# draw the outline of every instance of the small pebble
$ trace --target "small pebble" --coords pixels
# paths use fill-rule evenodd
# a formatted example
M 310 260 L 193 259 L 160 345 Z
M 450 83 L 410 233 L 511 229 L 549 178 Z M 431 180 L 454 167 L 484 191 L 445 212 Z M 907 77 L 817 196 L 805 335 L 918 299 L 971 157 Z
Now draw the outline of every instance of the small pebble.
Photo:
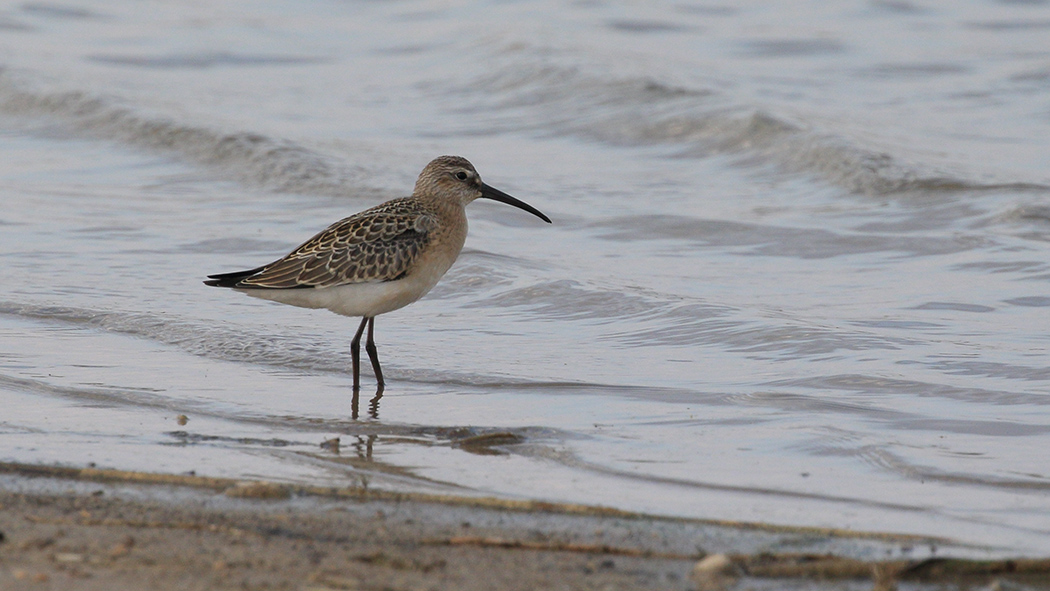
M 128 535 L 123 541 L 114 545 L 109 552 L 109 556 L 114 558 L 124 556 L 130 553 L 131 549 L 135 543 L 135 539 Z
M 55 561 L 61 563 L 78 563 L 84 561 L 84 557 L 82 554 L 72 553 L 57 553 L 53 556 Z
M 713 554 L 705 557 L 694 565 L 691 574 L 691 578 L 696 585 L 698 591 L 722 591 L 734 583 L 736 579 L 736 570 L 730 558 L 724 554 Z
M 336 454 L 339 454 L 340 448 L 340 437 L 335 437 L 335 438 L 324 440 L 320 445 L 321 448 L 331 451 Z

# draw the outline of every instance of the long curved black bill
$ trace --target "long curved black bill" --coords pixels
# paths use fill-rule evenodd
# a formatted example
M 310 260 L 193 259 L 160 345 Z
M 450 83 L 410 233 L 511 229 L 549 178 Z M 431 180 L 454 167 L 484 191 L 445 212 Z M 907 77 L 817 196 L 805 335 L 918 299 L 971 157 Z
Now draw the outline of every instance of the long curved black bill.
M 490 199 L 514 206 L 533 214 L 548 223 L 552 223 L 550 219 L 544 214 L 535 208 L 505 193 L 483 183 L 481 189 L 483 198 Z

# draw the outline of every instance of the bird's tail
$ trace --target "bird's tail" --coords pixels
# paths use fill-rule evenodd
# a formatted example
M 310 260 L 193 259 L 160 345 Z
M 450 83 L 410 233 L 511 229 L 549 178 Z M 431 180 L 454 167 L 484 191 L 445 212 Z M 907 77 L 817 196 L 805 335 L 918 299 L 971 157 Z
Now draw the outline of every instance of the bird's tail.
M 204 281 L 205 285 L 219 287 L 233 288 L 238 286 L 242 280 L 258 273 L 264 269 L 264 267 L 259 267 L 254 269 L 228 273 L 209 275 L 208 280 Z

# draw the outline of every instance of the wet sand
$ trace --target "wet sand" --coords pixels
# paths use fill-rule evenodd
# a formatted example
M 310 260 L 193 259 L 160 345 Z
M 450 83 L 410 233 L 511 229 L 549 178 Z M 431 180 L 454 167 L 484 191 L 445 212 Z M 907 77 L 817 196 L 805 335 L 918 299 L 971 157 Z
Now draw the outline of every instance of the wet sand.
M 1002 584 L 1015 580 L 1032 587 L 1046 587 L 1050 561 L 946 561 L 933 555 L 974 550 L 952 547 L 946 540 L 662 518 L 591 507 L 484 498 L 442 497 L 359 489 L 309 489 L 262 482 L 240 482 L 216 478 L 0 463 L 0 589 L 166 590 L 227 589 L 365 590 L 660 589 L 721 589 L 749 580 L 747 587 L 788 588 L 893 588 L 896 579 L 909 580 L 909 588 Z M 709 572 L 693 573 L 697 561 L 724 552 L 721 561 L 708 559 Z

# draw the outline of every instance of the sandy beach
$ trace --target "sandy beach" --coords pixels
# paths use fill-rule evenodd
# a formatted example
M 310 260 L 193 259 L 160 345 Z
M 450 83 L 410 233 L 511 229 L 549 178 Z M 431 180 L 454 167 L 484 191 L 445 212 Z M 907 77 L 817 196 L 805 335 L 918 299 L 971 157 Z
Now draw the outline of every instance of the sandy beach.
M 946 560 L 930 555 L 966 551 L 934 539 L 658 518 L 590 507 L 483 498 L 438 497 L 359 489 L 316 489 L 192 476 L 4 464 L 0 468 L 0 587 L 6 590 L 329 589 L 396 590 L 437 589 L 481 590 L 548 589 L 716 589 L 736 586 L 790 588 L 864 588 L 891 589 L 897 579 L 909 580 L 909 588 L 942 588 L 946 585 L 1001 585 L 1014 580 L 1037 589 L 1047 586 L 1048 560 L 984 561 Z M 713 571 L 693 572 L 703 558 Z

